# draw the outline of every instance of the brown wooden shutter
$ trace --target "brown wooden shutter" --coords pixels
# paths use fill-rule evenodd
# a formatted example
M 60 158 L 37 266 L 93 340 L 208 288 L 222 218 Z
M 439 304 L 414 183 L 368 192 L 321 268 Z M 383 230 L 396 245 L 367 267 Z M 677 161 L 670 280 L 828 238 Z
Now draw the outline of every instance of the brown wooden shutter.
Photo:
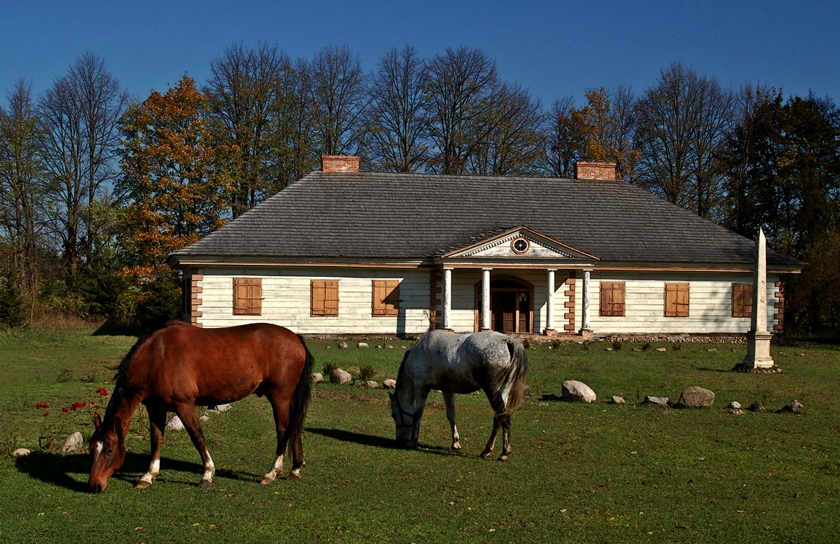
M 261 278 L 233 278 L 233 315 L 261 315 L 262 290 L 261 289 Z
M 311 316 L 318 316 L 333 317 L 338 316 L 338 280 L 311 280 Z
M 399 315 L 399 288 L 400 280 L 372 280 L 372 316 L 395 316 Z
M 325 284 L 324 315 L 338 317 L 339 296 L 338 293 L 338 280 L 326 280 Z
M 625 282 L 600 282 L 600 316 L 625 316 Z
M 732 317 L 752 317 L 753 284 L 748 283 L 732 283 Z
M 665 309 L 664 313 L 665 317 L 689 317 L 689 283 L 665 283 Z

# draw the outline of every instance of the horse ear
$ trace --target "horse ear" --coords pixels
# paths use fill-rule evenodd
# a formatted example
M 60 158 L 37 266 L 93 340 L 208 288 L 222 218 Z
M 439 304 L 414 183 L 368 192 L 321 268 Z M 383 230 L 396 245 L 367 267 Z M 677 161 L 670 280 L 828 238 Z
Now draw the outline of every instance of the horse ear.
M 99 429 L 101 425 L 101 419 L 98 413 L 95 413 L 93 418 L 93 422 L 95 427 L 95 429 Z

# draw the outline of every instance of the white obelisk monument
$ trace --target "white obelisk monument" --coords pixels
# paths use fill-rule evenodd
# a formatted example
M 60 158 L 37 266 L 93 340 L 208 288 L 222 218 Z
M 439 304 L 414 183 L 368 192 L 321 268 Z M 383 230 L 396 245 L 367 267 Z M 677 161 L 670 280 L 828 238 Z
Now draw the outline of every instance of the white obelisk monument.
M 754 270 L 752 315 L 751 320 L 751 329 L 747 334 L 747 355 L 742 364 L 746 369 L 768 369 L 773 367 L 774 362 L 770 354 L 770 346 L 772 335 L 767 329 L 767 296 L 766 273 L 766 239 L 762 230 L 760 230 L 756 244 L 756 256 Z

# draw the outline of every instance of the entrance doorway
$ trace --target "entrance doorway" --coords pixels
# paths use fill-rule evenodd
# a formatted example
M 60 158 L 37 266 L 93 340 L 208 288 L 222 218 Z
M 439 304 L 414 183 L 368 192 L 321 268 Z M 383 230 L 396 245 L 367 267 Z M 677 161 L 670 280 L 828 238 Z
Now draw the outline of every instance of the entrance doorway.
M 533 321 L 533 287 L 530 283 L 516 277 L 500 276 L 491 279 L 490 288 L 490 329 L 505 333 L 532 333 Z M 480 330 L 481 323 L 480 318 L 482 284 L 478 282 L 475 289 L 476 293 L 476 314 L 475 331 Z

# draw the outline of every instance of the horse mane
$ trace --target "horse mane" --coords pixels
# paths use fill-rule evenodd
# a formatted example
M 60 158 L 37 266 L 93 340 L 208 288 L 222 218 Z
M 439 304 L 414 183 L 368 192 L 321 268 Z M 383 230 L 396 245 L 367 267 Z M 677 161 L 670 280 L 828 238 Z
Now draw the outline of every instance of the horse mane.
M 411 350 L 406 350 L 399 367 L 395 384 L 395 394 L 399 389 L 399 385 L 405 373 L 405 369 L 406 365 L 405 364 Z

